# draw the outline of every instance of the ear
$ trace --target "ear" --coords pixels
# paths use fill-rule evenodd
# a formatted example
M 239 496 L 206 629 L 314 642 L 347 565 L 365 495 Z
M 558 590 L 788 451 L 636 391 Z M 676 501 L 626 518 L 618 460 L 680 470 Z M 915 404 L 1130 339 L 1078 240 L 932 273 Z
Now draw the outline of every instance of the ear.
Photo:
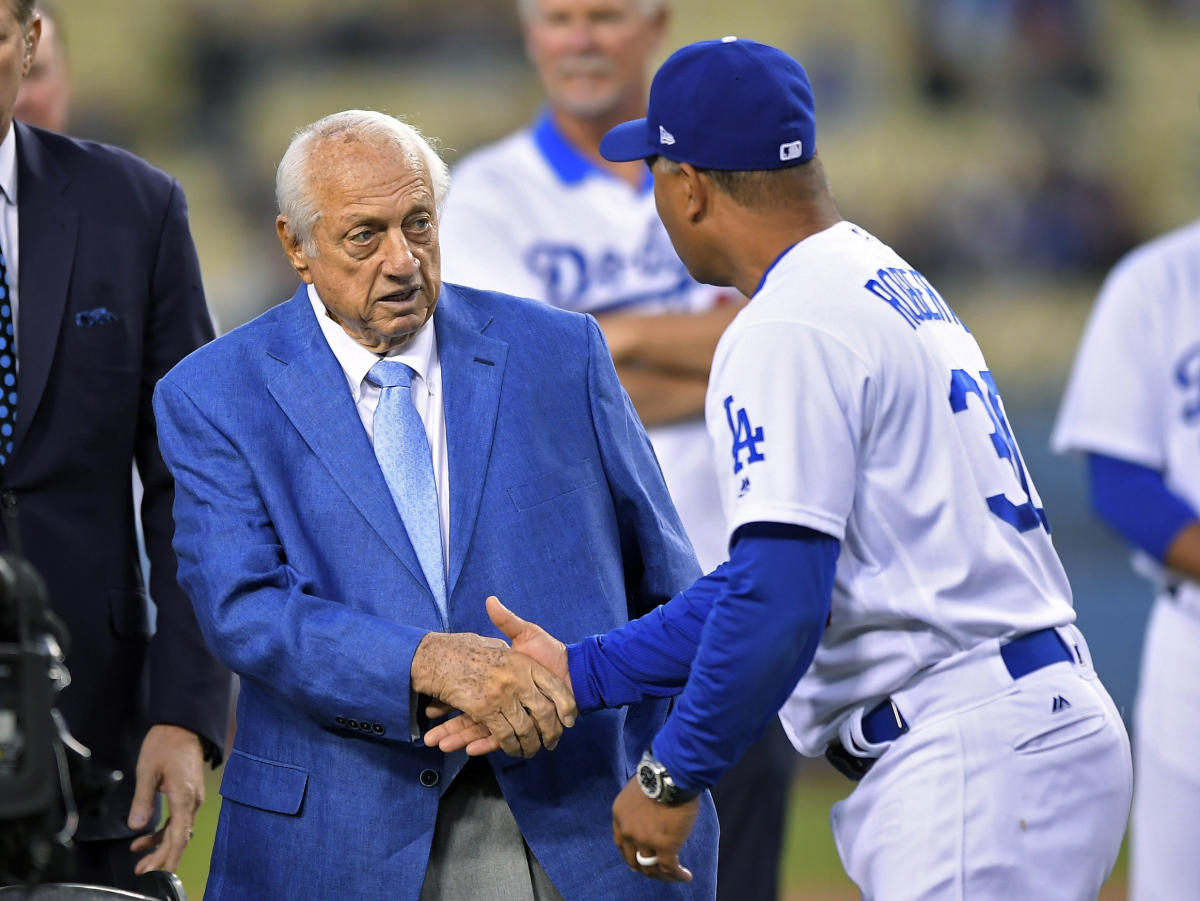
M 36 55 L 42 32 L 42 20 L 40 14 L 36 14 L 25 32 L 24 40 L 22 74 L 28 74 Z
M 308 262 L 308 258 L 299 239 L 295 236 L 289 227 L 287 218 L 280 214 L 276 220 L 277 234 L 281 243 L 283 250 L 291 265 L 304 282 L 312 284 L 312 277 Z
M 672 10 L 668 3 L 663 2 L 655 12 L 651 14 L 649 22 L 650 26 L 650 32 L 653 37 L 653 47 L 659 47 L 669 30 L 672 17 Z
M 686 191 L 686 205 L 684 209 L 684 213 L 688 220 L 694 223 L 700 222 L 708 215 L 711 199 L 711 185 L 707 177 L 697 171 L 695 167 L 688 163 L 680 163 L 680 176 L 681 190 Z

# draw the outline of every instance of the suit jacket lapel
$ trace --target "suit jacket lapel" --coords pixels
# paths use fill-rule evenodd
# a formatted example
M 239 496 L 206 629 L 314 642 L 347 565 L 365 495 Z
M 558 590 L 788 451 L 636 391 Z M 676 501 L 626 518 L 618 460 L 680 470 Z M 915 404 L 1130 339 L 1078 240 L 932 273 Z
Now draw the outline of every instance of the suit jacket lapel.
M 430 605 L 435 603 L 390 493 L 345 382 L 345 376 L 314 317 L 305 285 L 288 303 L 286 323 L 277 340 L 266 351 L 285 365 L 268 381 L 268 390 L 332 478 L 384 541 L 429 594 Z
M 434 320 L 443 381 L 450 491 L 450 542 L 448 596 L 452 597 L 477 520 L 484 480 L 492 447 L 508 343 L 483 335 L 492 315 L 467 300 L 453 286 L 444 284 Z
M 58 163 L 47 154 L 40 140 L 24 125 L 14 121 L 17 141 L 17 193 L 19 226 L 18 343 L 19 362 L 18 413 L 13 450 L 18 451 L 43 395 L 47 382 L 66 304 L 69 281 L 74 266 L 78 213 L 63 197 L 71 181 Z

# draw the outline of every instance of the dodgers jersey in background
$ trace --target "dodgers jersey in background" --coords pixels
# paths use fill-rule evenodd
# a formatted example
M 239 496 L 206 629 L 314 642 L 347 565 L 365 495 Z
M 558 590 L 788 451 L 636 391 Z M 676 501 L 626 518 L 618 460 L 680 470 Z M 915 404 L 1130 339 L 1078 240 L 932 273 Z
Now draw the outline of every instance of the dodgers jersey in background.
M 812 665 L 779 713 L 792 742 L 807 756 L 821 755 L 850 711 L 887 697 L 920 671 L 974 645 L 1074 621 L 1069 584 L 1054 548 L 1040 499 L 1021 458 L 992 376 L 971 333 L 930 284 L 887 246 L 850 222 L 842 222 L 791 247 L 766 274 L 759 290 L 723 335 L 716 349 L 705 414 L 715 451 L 730 536 L 742 524 L 759 521 L 790 523 L 821 531 L 841 540 L 829 623 Z
M 1200 510 L 1200 304 L 1200 221 L 1167 234 L 1131 252 L 1106 279 L 1084 333 L 1051 442 L 1056 452 L 1083 451 L 1108 455 L 1163 472 L 1167 488 L 1194 508 Z M 1200 584 L 1175 576 L 1175 600 L 1194 615 L 1200 615 Z M 1161 585 L 1167 578 L 1162 566 L 1141 551 L 1135 552 L 1135 567 Z
M 676 255 L 655 210 L 650 172 L 637 190 L 580 155 L 557 131 L 547 113 L 531 126 L 466 156 L 452 171 L 452 186 L 440 217 L 441 273 L 446 281 L 538 299 L 561 308 L 598 315 L 615 312 L 658 313 L 706 312 L 728 292 L 693 281 Z M 727 536 L 721 516 L 715 473 L 702 418 L 647 429 L 674 504 L 706 572 L 727 557 Z

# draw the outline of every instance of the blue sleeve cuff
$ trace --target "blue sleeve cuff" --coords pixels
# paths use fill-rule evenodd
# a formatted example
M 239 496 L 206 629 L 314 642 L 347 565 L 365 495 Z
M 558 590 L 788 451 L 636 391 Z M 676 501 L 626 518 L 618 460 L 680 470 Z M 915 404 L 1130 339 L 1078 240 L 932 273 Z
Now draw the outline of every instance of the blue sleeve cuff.
M 567 645 L 568 671 L 575 700 L 580 713 L 588 713 L 603 707 L 602 698 L 597 688 L 596 682 L 590 675 L 590 668 L 602 665 L 601 663 L 589 663 L 589 659 L 594 657 L 598 651 L 598 636 L 591 636 L 580 642 Z
M 1088 455 L 1088 474 L 1093 506 L 1095 513 L 1128 542 L 1162 562 L 1172 542 L 1183 527 L 1199 518 L 1191 506 L 1167 487 L 1162 473 L 1154 469 L 1109 456 L 1093 453 Z

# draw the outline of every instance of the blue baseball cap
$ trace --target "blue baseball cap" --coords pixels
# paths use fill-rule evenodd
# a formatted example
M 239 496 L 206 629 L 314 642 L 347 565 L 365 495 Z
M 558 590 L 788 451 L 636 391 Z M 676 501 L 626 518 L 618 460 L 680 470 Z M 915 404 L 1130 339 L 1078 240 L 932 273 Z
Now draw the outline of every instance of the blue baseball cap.
M 777 48 L 732 36 L 688 45 L 675 52 L 663 64 L 652 80 L 646 117 L 617 125 L 604 136 L 599 149 L 606 159 L 616 162 L 636 160 L 658 155 L 706 169 L 747 171 L 783 168 L 805 162 L 814 155 L 816 129 L 812 91 L 805 69 L 794 59 Z

